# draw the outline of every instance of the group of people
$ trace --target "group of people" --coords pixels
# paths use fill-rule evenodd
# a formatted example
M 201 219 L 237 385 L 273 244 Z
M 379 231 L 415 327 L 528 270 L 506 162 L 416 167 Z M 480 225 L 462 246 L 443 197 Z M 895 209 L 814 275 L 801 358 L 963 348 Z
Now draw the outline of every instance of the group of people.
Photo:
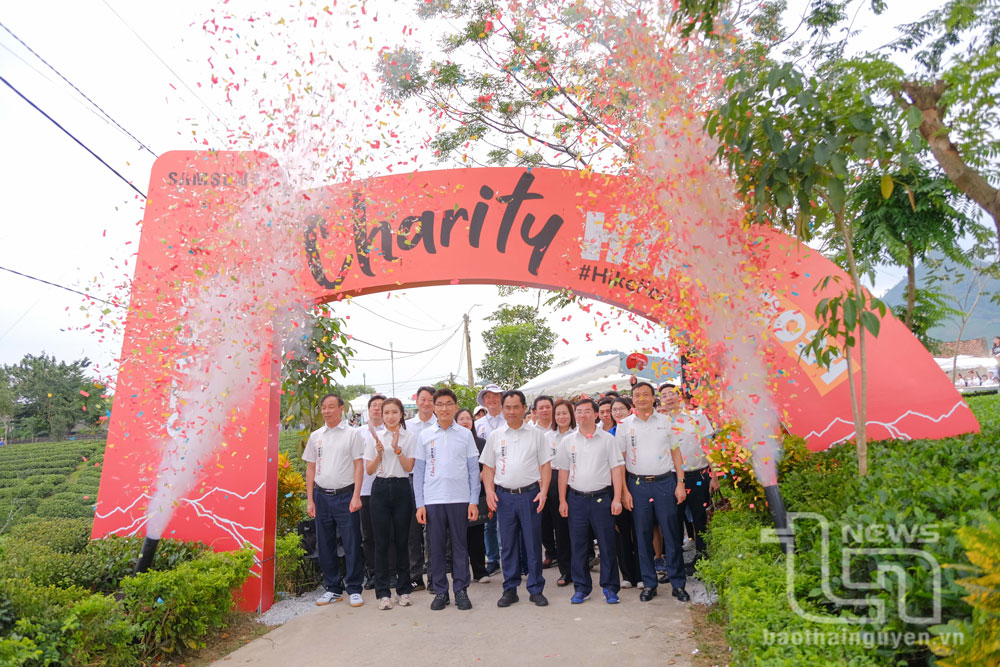
M 686 523 L 698 557 L 705 553 L 703 537 L 711 493 L 718 488 L 717 476 L 705 455 L 712 428 L 706 417 L 672 384 L 659 387 L 633 380 L 631 396 L 608 395 L 571 401 L 539 395 L 529 406 L 523 392 L 487 385 L 477 397 L 483 412 L 476 418 L 449 389 L 420 388 L 416 394 L 417 414 L 407 421 L 401 400 L 375 394 L 368 403 L 369 424 L 351 428 L 344 417 L 344 402 L 336 393 L 325 396 L 320 404 L 325 425 L 311 434 L 304 452 L 309 516 L 315 517 L 319 562 L 326 591 L 315 603 L 323 606 L 347 598 L 352 606 L 363 606 L 362 589 L 373 586 L 380 610 L 397 605 L 412 605 L 411 593 L 426 588 L 434 594 L 430 609 L 442 610 L 453 601 L 460 611 L 472 608 L 467 590 L 473 579 L 484 583 L 500 571 L 503 579 L 499 608 L 516 604 L 522 577 L 531 603 L 546 607 L 544 568 L 559 566 L 558 586 L 573 586 L 572 604 L 584 603 L 592 593 L 591 563 L 599 560 L 599 586 L 607 604 L 618 603 L 621 588 L 639 587 L 641 602 L 654 599 L 660 583 L 670 583 L 672 596 L 683 603 L 689 600 L 682 548 Z M 343 566 L 338 556 L 338 537 L 344 549 Z

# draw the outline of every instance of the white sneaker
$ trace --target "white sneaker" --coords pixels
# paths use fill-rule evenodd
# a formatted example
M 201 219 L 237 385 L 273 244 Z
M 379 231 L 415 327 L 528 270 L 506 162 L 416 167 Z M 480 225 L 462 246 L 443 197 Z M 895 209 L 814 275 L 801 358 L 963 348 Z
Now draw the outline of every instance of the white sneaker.
M 639 589 L 644 589 L 644 582 L 640 580 L 637 584 L 636 587 Z
M 349 602 L 350 606 L 355 607 L 359 607 L 365 603 L 361 594 L 349 594 Z
M 483 584 L 488 583 L 492 580 L 491 579 L 489 575 L 485 575 L 476 580 L 478 581 L 476 582 Z
M 412 602 L 409 594 L 402 594 L 397 597 L 398 604 L 402 607 L 411 606 Z
M 388 610 L 392 609 L 392 600 L 388 597 L 384 597 L 379 600 L 378 610 Z
M 621 581 L 620 586 L 621 589 L 628 589 L 632 587 L 632 583 L 626 580 L 625 581 Z
M 332 603 L 342 601 L 342 594 L 330 591 L 326 591 L 323 595 L 316 599 L 315 604 L 318 606 L 324 606 Z

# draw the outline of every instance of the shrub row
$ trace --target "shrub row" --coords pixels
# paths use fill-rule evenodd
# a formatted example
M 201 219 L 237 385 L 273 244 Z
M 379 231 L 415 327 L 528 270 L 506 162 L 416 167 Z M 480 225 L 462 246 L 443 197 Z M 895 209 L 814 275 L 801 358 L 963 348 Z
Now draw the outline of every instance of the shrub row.
M 245 580 L 253 563 L 253 550 L 217 554 L 206 549 L 205 545 L 162 540 L 151 571 L 130 577 L 140 546 L 140 538 L 110 538 L 89 542 L 90 521 L 85 519 L 52 519 L 14 528 L 0 538 L 0 665 L 128 665 L 156 663 L 161 656 L 203 645 L 203 638 L 211 629 L 221 627 L 233 605 L 232 591 Z
M 941 563 L 957 565 L 941 570 L 941 615 L 944 623 L 973 629 L 972 643 L 986 643 L 977 634 L 989 625 L 969 604 L 969 592 L 958 580 L 971 562 L 960 536 L 984 531 L 1000 505 L 1000 402 L 994 397 L 970 400 L 983 432 L 936 441 L 884 442 L 870 444 L 870 472 L 859 479 L 854 448 L 849 445 L 806 456 L 779 480 L 788 511 L 821 513 L 830 523 L 828 546 L 832 594 L 850 599 L 858 595 L 843 584 L 838 573 L 845 548 L 900 546 L 920 549 Z M 760 529 L 770 523 L 768 515 L 747 506 L 715 515 L 708 531 L 710 558 L 698 567 L 704 579 L 717 588 L 736 664 L 792 664 L 804 661 L 856 664 L 885 664 L 922 662 L 931 658 L 925 644 L 898 647 L 879 645 L 858 652 L 851 646 L 789 646 L 766 642 L 767 630 L 837 630 L 839 625 L 811 624 L 792 612 L 786 596 L 786 560 L 775 544 L 761 543 Z M 851 582 L 879 582 L 878 563 L 896 560 L 906 574 L 902 585 L 895 576 L 884 577 L 885 586 L 869 592 L 869 603 L 856 610 L 832 605 L 820 585 L 823 551 L 819 521 L 800 520 L 795 523 L 796 549 L 794 564 L 796 602 L 822 616 L 866 615 L 879 599 L 886 611 L 886 623 L 875 626 L 868 617 L 856 629 L 864 632 L 941 633 L 944 629 L 901 619 L 896 599 L 902 593 L 910 617 L 931 616 L 934 604 L 933 569 L 911 557 L 863 557 L 856 554 L 849 559 Z M 902 540 L 866 535 L 866 526 L 891 526 L 908 530 Z M 918 543 L 910 543 L 918 530 L 925 530 Z M 995 545 L 996 557 L 1000 562 L 1000 545 Z

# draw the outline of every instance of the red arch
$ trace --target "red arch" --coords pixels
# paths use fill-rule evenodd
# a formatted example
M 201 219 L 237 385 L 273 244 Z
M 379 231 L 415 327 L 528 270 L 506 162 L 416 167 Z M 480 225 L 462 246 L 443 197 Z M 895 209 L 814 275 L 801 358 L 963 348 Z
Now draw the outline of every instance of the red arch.
M 157 476 L 169 403 L 171 373 L 178 356 L 179 296 L 214 266 L 246 252 L 272 252 L 269 248 L 212 243 L 228 234 L 240 205 L 267 193 L 305 222 L 300 245 L 292 250 L 288 269 L 299 292 L 321 301 L 405 287 L 456 283 L 517 284 L 574 291 L 624 308 L 658 322 L 676 323 L 684 271 L 661 251 L 665 241 L 648 228 L 635 234 L 626 216 L 639 214 L 621 178 L 572 171 L 507 169 L 467 169 L 388 176 L 364 183 L 284 194 L 269 158 L 260 154 L 175 152 L 159 157 L 153 169 L 94 526 L 94 536 L 143 532 L 146 505 Z M 224 551 L 250 541 L 259 551 L 259 564 L 244 591 L 244 607 L 267 609 L 272 597 L 277 448 L 279 363 L 270 345 L 261 345 L 256 377 L 260 379 L 251 405 L 242 406 L 239 421 L 220 434 L 228 448 L 200 462 L 199 488 L 179 505 L 164 536 L 203 540 Z M 772 310 L 773 336 L 766 344 L 778 377 L 775 396 L 791 432 L 805 436 L 813 450 L 850 437 L 853 432 L 846 373 L 819 368 L 800 359 L 797 348 L 811 327 L 816 303 L 824 295 L 811 291 L 821 277 L 843 273 L 826 259 L 791 238 L 769 229 L 755 232 L 753 251 L 769 284 L 762 298 Z M 888 316 L 870 350 L 869 437 L 942 437 L 979 429 L 971 411 L 917 340 L 895 319 Z

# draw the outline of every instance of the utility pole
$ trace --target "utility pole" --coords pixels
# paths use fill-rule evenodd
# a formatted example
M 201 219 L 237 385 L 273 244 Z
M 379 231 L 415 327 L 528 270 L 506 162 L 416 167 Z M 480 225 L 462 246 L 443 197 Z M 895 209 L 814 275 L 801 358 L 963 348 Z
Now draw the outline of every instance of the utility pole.
M 392 375 L 392 395 L 395 396 L 396 394 L 395 388 L 394 369 L 394 357 L 393 344 L 394 343 L 390 342 L 391 367 Z
M 466 347 L 468 378 L 468 385 L 471 389 L 474 385 L 471 346 L 471 340 L 469 328 L 470 320 L 469 314 L 467 313 L 463 315 L 464 323 L 464 330 Z

